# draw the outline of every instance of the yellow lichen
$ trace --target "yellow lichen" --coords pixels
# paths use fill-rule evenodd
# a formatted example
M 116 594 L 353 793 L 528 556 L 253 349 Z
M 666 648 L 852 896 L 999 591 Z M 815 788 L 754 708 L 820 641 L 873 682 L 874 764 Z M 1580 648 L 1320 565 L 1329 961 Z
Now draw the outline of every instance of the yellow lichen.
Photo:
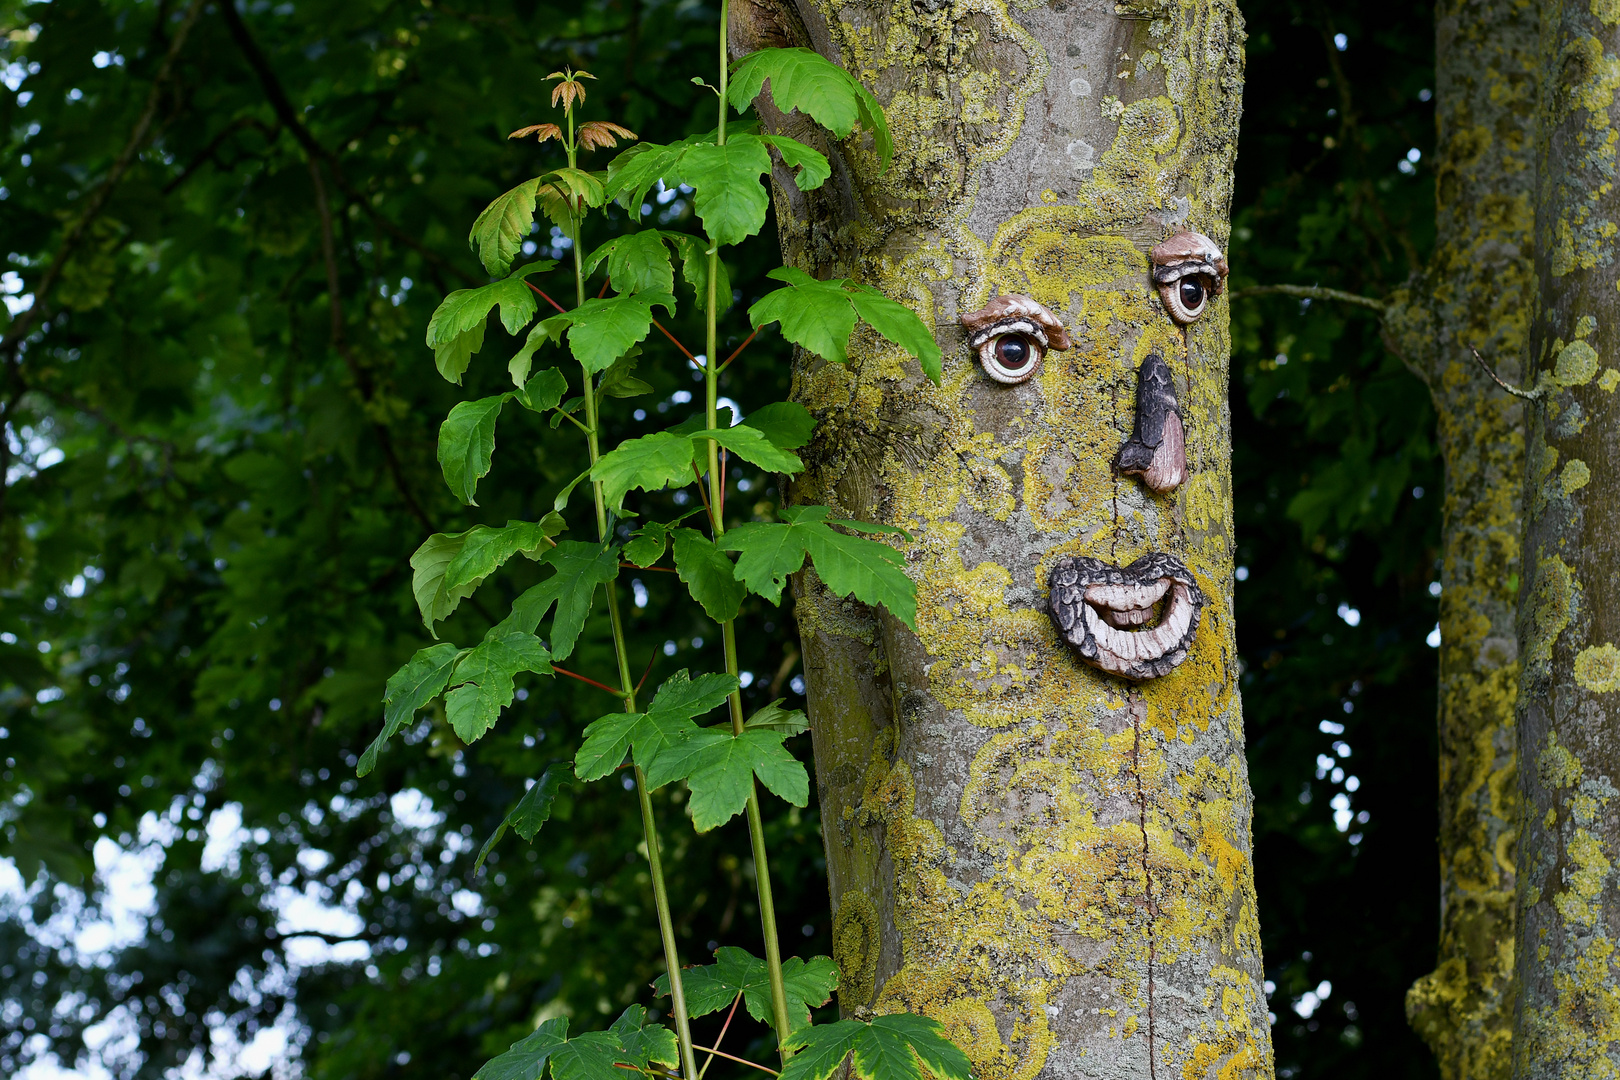
M 1573 664 L 1573 675 L 1579 686 L 1596 693 L 1620 692 L 1620 650 L 1608 642 L 1597 646 L 1585 648 L 1578 653 Z

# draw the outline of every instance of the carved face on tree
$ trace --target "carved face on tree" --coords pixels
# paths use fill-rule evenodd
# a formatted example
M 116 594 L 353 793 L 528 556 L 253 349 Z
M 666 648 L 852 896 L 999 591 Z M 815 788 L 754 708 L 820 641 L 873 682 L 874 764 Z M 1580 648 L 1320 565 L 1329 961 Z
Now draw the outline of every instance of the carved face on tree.
M 1176 322 L 1183 326 L 1190 325 L 1204 313 L 1210 300 L 1221 292 L 1228 268 L 1224 255 L 1212 240 L 1200 233 L 1181 230 L 1152 249 L 1152 277 L 1167 311 Z
M 969 333 L 969 344 L 975 349 L 982 367 L 992 379 L 1005 384 L 1018 384 L 1032 378 L 1040 368 L 1047 349 L 1065 350 L 1071 347 L 1072 342 L 1060 319 L 1047 307 L 1024 295 L 1010 294 L 995 297 L 984 308 L 963 316 L 960 320 Z

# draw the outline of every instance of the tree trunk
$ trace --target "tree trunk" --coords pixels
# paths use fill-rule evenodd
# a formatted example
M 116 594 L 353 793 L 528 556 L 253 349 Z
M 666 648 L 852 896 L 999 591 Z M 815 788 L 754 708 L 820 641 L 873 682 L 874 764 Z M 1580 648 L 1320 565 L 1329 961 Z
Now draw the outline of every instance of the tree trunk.
M 885 104 L 898 149 L 882 174 L 868 138 L 831 146 L 835 176 L 821 192 L 801 193 L 779 176 L 776 197 L 785 260 L 818 276 L 853 277 L 913 306 L 947 350 L 943 386 L 935 389 L 899 351 L 860 329 L 847 367 L 800 356 L 794 393 L 821 421 L 790 499 L 905 527 L 907 569 L 919 586 L 917 630 L 827 593 L 809 572 L 796 585 L 845 1011 L 916 1011 L 941 1019 L 985 1080 L 1044 1077 L 1271 1076 L 1271 1053 L 1251 864 L 1250 813 L 1232 617 L 1232 529 L 1225 299 L 1184 331 L 1170 317 L 1150 277 L 1149 250 L 1183 227 L 1226 241 L 1243 71 L 1243 22 L 1230 0 L 1178 6 L 1146 0 L 1099 6 L 914 3 L 738 3 L 731 13 L 735 48 L 804 43 L 852 70 Z M 1205 601 L 1188 656 L 1169 674 L 1133 684 L 1082 663 L 1048 618 L 1048 576 L 1060 556 L 1090 556 L 1118 567 L 1156 551 L 1184 561 Z M 967 347 L 959 319 L 1003 293 L 1027 294 L 1059 315 L 1075 343 L 1018 386 L 991 380 Z M 1135 425 L 1138 372 L 1152 353 L 1166 361 L 1185 427 L 1186 483 L 1162 496 L 1114 466 Z M 809 126 L 764 108 L 766 126 L 812 140 Z
M 1515 1014 L 1514 1077 L 1606 1077 L 1620 1074 L 1620 903 L 1615 868 L 1620 859 L 1620 652 L 1620 403 L 1620 294 L 1616 287 L 1616 232 L 1620 201 L 1615 185 L 1616 89 L 1620 87 L 1620 7 L 1595 1 L 1541 5 L 1536 264 L 1540 297 L 1531 342 L 1543 397 L 1531 407 L 1525 493 L 1527 578 L 1520 618 L 1521 689 L 1518 715 L 1524 826 L 1519 858 L 1518 1005 Z
M 1446 465 L 1440 612 L 1439 701 L 1441 924 L 1438 965 L 1407 994 L 1408 1016 L 1435 1052 L 1445 1080 L 1506 1080 L 1511 1066 L 1514 854 L 1519 806 L 1513 719 L 1519 672 L 1515 622 L 1522 522 L 1523 403 L 1494 384 L 1470 351 L 1477 348 L 1507 379 L 1517 379 L 1523 367 L 1535 290 L 1532 252 L 1536 19 L 1534 9 L 1510 0 L 1448 0 L 1437 8 L 1437 118 L 1439 126 L 1436 247 L 1427 272 L 1406 295 L 1393 298 L 1388 325 L 1394 345 L 1429 384 L 1439 420 L 1439 443 Z

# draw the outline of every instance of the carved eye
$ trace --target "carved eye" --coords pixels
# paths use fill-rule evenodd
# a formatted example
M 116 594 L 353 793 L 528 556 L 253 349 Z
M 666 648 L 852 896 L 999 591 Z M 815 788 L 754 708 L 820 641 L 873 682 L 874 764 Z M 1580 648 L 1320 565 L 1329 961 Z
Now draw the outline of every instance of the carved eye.
M 969 344 L 977 353 L 981 366 L 989 377 L 998 382 L 1011 385 L 1027 381 L 1039 371 L 1047 349 L 1063 350 L 1071 347 L 1071 341 L 1060 320 L 1048 308 L 1025 296 L 1011 294 L 996 297 L 985 308 L 962 317 L 961 322 L 970 331 Z
M 1207 285 L 1204 275 L 1196 274 L 1184 277 L 1161 287 L 1161 295 L 1167 309 L 1174 320 L 1183 326 L 1192 323 L 1204 313 L 1210 296 L 1219 288 L 1214 281 Z
M 1183 326 L 1191 324 L 1203 314 L 1211 298 L 1219 295 L 1228 269 L 1224 256 L 1210 239 L 1198 233 L 1185 231 L 1175 234 L 1152 250 L 1152 278 L 1160 293 L 1163 304 L 1174 321 Z
M 1015 384 L 1026 380 L 1034 375 L 1044 357 L 1045 347 L 1032 337 L 1021 333 L 1014 332 L 1001 334 L 989 341 L 980 350 L 981 361 L 986 371 L 992 378 L 1004 383 Z

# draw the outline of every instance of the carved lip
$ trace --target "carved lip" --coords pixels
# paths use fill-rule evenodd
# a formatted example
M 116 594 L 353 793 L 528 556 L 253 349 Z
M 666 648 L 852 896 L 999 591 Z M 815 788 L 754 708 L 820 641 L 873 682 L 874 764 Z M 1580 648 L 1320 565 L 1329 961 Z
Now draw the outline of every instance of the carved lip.
M 1076 649 L 1081 659 L 1090 665 L 1136 682 L 1165 675 L 1184 660 L 1197 632 L 1204 597 L 1184 563 L 1167 553 L 1152 553 L 1123 568 L 1088 557 L 1065 557 L 1058 560 L 1050 573 L 1050 613 L 1062 637 Z

